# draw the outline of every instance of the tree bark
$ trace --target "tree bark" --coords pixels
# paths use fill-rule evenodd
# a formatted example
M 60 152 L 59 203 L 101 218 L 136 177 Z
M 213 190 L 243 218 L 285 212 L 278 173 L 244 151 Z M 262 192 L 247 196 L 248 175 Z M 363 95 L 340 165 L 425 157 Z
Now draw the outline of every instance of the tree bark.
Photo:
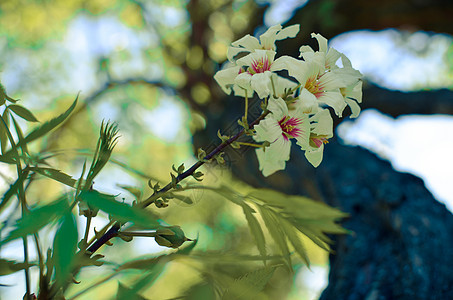
M 453 216 L 444 206 L 435 200 L 430 192 L 426 189 L 422 180 L 414 176 L 394 171 L 389 163 L 383 161 L 367 151 L 358 147 L 347 147 L 331 142 L 325 152 L 325 159 L 317 171 L 316 180 L 324 199 L 330 204 L 350 214 L 350 218 L 343 225 L 351 231 L 350 235 L 333 237 L 335 254 L 330 255 L 331 268 L 328 287 L 323 292 L 320 300 L 339 299 L 453 299 L 453 279 L 451 268 L 453 257 Z

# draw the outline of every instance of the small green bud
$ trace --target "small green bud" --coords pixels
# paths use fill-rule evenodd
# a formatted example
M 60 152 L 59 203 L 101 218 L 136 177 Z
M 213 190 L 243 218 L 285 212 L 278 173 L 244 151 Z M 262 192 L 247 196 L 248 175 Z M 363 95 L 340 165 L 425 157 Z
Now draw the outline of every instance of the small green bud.
M 181 226 L 170 226 L 168 227 L 163 227 L 159 228 L 156 232 L 155 241 L 161 246 L 173 248 L 177 248 L 181 246 L 185 241 L 192 241 L 186 237 L 185 236 L 183 230 L 179 227 Z
M 79 215 L 82 215 L 86 217 L 96 217 L 99 210 L 99 209 L 91 207 L 87 202 L 83 201 L 79 201 L 78 203 L 79 209 Z

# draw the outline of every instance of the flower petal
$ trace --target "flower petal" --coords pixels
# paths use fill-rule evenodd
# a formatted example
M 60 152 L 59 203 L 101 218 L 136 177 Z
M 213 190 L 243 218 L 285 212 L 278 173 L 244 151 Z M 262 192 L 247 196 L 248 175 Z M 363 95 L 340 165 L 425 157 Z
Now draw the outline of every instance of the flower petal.
M 352 113 L 351 113 L 350 117 L 353 118 L 357 118 L 361 110 L 361 109 L 357 102 L 348 98 L 345 98 L 345 101 L 350 108 Z
M 234 82 L 236 84 L 241 88 L 246 89 L 246 90 L 251 88 L 250 82 L 251 82 L 252 75 L 248 73 L 245 72 L 240 74 L 235 77 Z
M 345 67 L 343 68 L 333 69 L 331 73 L 338 77 L 337 78 L 342 80 L 343 82 L 343 87 L 356 84 L 362 76 L 362 75 L 359 71 L 349 67 Z
M 302 121 L 300 125 L 296 127 L 300 130 L 297 137 L 296 138 L 297 144 L 299 144 L 302 148 L 302 145 L 308 147 L 309 143 L 310 133 L 310 123 L 308 119 L 308 115 L 298 112 L 297 112 L 293 115 L 292 115 L 290 111 L 290 115 L 298 118 L 298 119 Z
M 257 149 L 256 152 L 259 163 L 259 168 L 261 172 L 262 170 L 263 176 L 267 177 L 275 172 L 280 170 L 284 170 L 286 165 L 286 161 L 275 161 L 271 160 L 271 161 L 266 160 L 265 152 L 261 149 Z
M 311 36 L 312 38 L 316 38 L 318 42 L 319 46 L 319 51 L 322 52 L 327 53 L 328 50 L 327 39 L 325 38 L 320 34 L 318 34 L 312 33 Z
M 336 114 L 340 117 L 341 117 L 343 111 L 346 106 L 346 104 L 342 95 L 339 91 L 330 91 L 328 92 L 324 92 L 320 98 L 318 98 L 318 102 L 324 103 L 333 108 Z
M 234 84 L 235 80 L 239 73 L 240 67 L 238 66 L 234 66 L 221 70 L 219 70 L 214 76 L 214 78 L 226 94 L 230 94 L 231 92 L 232 85 Z
M 275 50 L 274 44 L 277 36 L 277 32 L 281 30 L 282 26 L 278 24 L 271 27 L 264 33 L 260 36 L 260 40 L 262 48 L 268 50 Z
M 235 96 L 243 97 L 247 96 L 249 98 L 253 97 L 254 93 L 253 89 L 250 86 L 246 88 L 243 88 L 239 86 L 236 84 L 235 83 L 232 87 L 233 91 Z
M 266 97 L 270 95 L 272 87 L 271 86 L 271 79 L 270 81 L 271 72 L 267 71 L 263 73 L 258 73 L 253 75 L 250 82 L 253 89 L 258 95 L 261 99 Z
M 296 36 L 300 29 L 300 25 L 299 24 L 295 24 L 287 27 L 279 31 L 276 36 L 276 40 L 280 40 L 288 38 L 293 38 Z
M 260 49 L 261 47 L 259 42 L 258 39 L 250 35 L 247 35 L 232 43 L 232 46 L 228 48 L 227 54 L 228 60 L 233 61 L 235 56 L 240 53 L 245 52 L 252 52 L 256 49 Z
M 318 104 L 316 96 L 309 92 L 306 88 L 302 88 L 299 95 L 299 99 L 295 104 L 296 109 L 301 110 L 303 113 L 308 114 L 315 113 L 317 112 L 319 107 Z
M 300 83 L 304 85 L 307 80 L 308 76 L 309 69 L 309 65 L 307 62 L 300 60 L 287 56 L 282 56 L 277 59 L 271 67 L 271 71 L 287 70 L 289 75 L 294 78 Z
M 271 117 L 278 121 L 280 121 L 283 117 L 288 116 L 288 108 L 284 100 L 280 98 L 274 99 L 276 98 L 271 98 L 269 101 L 268 108 L 272 113 Z
M 315 116 L 310 117 L 310 123 L 314 123 L 312 125 L 313 129 L 310 131 L 313 133 L 318 134 L 316 135 L 326 136 L 326 138 L 331 138 L 333 135 L 333 120 L 330 113 L 328 109 L 323 109 L 314 115 Z
M 290 156 L 291 141 L 289 140 L 284 139 L 283 136 L 278 137 L 274 142 L 271 142 L 271 145 L 265 149 L 265 156 L 267 161 L 285 161 L 289 160 Z
M 333 48 L 329 48 L 325 58 L 325 65 L 327 69 L 331 69 L 338 68 L 336 65 L 336 63 L 340 57 L 341 55 L 341 53 L 337 51 L 337 50 Z
M 305 151 L 305 156 L 307 159 L 314 167 L 318 167 L 321 162 L 323 158 L 324 143 L 323 145 L 322 143 L 320 147 L 313 150 L 309 150 Z
M 271 50 L 255 50 L 255 51 L 237 60 L 237 65 L 242 66 L 251 66 L 254 62 L 262 60 L 263 58 L 267 58 L 267 59 L 271 65 L 274 61 L 274 58 L 276 54 L 276 52 Z
M 255 141 L 259 142 L 270 141 L 268 142 L 273 142 L 277 139 L 282 135 L 282 131 L 280 125 L 279 125 L 277 120 L 275 120 L 271 115 L 266 118 L 267 119 L 262 120 L 259 124 L 254 126 L 256 133 L 253 137 Z
M 334 73 L 335 69 L 334 71 L 328 72 L 323 74 L 319 79 L 319 84 L 322 85 L 323 89 L 329 91 L 329 90 L 333 90 L 344 87 L 346 86 L 342 76 L 338 75 L 338 73 Z

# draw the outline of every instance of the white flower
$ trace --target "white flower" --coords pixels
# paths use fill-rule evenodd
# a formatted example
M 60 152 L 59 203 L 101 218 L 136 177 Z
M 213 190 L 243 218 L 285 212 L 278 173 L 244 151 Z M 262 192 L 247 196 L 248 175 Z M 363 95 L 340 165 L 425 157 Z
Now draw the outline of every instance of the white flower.
M 299 31 L 299 25 L 293 25 L 282 29 L 282 26 L 279 24 L 269 28 L 265 33 L 261 35 L 259 40 L 253 36 L 247 35 L 240 39 L 232 43 L 227 52 L 227 56 L 230 61 L 233 61 L 235 56 L 240 53 L 245 52 L 252 52 L 259 49 L 264 50 L 276 50 L 275 41 L 285 39 L 290 37 L 292 38 L 296 36 Z
M 326 78 L 326 74 L 330 74 L 331 79 L 330 88 L 338 87 L 343 98 L 342 102 L 337 91 L 333 94 L 329 94 L 327 98 L 319 100 L 335 109 L 336 114 L 341 117 L 342 112 L 346 104 L 350 106 L 352 113 L 351 117 L 357 117 L 361 109 L 356 102 L 361 102 L 361 84 L 360 79 L 362 75 L 359 71 L 354 69 L 349 59 L 343 54 L 333 48 L 329 48 L 327 39 L 319 34 L 312 33 L 312 37 L 317 39 L 319 46 L 319 51 L 315 52 L 310 46 L 302 46 L 300 49 L 300 56 L 306 61 L 317 66 L 318 73 L 318 77 L 325 77 L 325 78 L 314 78 L 308 83 L 308 87 L 311 92 L 316 95 L 316 91 L 323 87 L 327 90 L 325 84 Z M 335 65 L 341 56 L 343 67 Z M 332 84 L 332 78 L 335 78 L 335 84 Z
M 355 119 L 359 114 L 361 109 L 358 103 L 362 103 L 362 81 L 356 79 L 357 77 L 354 71 L 359 73 L 361 79 L 360 72 L 352 68 L 352 65 L 349 59 L 344 55 L 341 56 L 344 69 L 349 70 L 349 74 L 343 73 L 344 78 L 350 75 L 350 84 L 343 88 L 339 88 L 346 102 L 350 108 L 352 113 L 350 117 Z
M 362 81 L 359 81 L 357 84 L 349 86 L 345 88 L 341 88 L 340 90 L 342 94 L 344 97 L 345 102 L 347 103 L 350 108 L 352 113 L 350 117 L 353 118 L 359 117 L 358 116 L 361 110 L 359 105 L 357 104 L 362 102 Z
M 328 47 L 328 42 L 326 38 L 319 34 L 312 33 L 312 38 L 316 38 L 318 42 L 319 46 L 319 52 L 315 52 L 310 46 L 300 46 L 300 56 L 298 57 L 302 57 L 306 61 L 317 61 L 321 63 L 325 69 L 335 69 L 339 67 L 336 64 L 341 55 L 341 53 L 334 49 Z
M 321 162 L 323 157 L 324 144 L 328 143 L 328 139 L 333 136 L 333 121 L 329 111 L 326 109 L 322 109 L 316 113 L 316 114 L 309 118 L 310 126 L 310 132 L 309 143 L 298 143 L 302 150 L 305 150 L 305 155 L 308 161 L 316 168 Z
M 220 86 L 225 93 L 229 95 L 233 90 L 235 96 L 245 97 L 246 93 L 248 97 L 252 97 L 254 92 L 250 87 L 246 88 L 242 88 L 236 85 L 235 84 L 235 80 L 238 75 L 242 72 L 244 72 L 243 68 L 239 66 L 233 65 L 217 72 L 214 76 L 214 78 Z
M 275 55 L 275 51 L 269 50 L 255 50 L 255 51 L 238 60 L 235 66 L 217 72 L 214 77 L 225 92 L 229 94 L 231 89 L 237 86 L 248 91 L 255 91 L 261 99 L 268 96 L 273 92 L 271 78 L 273 72 L 285 69 L 290 57 L 284 56 L 274 60 Z M 252 96 L 253 92 L 246 94 L 250 97 Z
M 254 127 L 256 134 L 253 138 L 258 142 L 268 141 L 271 145 L 264 149 L 260 148 L 256 150 L 257 156 L 261 170 L 264 176 L 268 176 L 279 170 L 283 170 L 290 155 L 291 139 L 295 138 L 298 144 L 308 148 L 310 130 L 308 116 L 298 109 L 289 112 L 285 101 L 280 98 L 270 98 L 268 108 L 272 113 L 267 116 L 264 120 Z
M 301 93 L 300 98 L 303 99 L 307 97 L 311 98 L 314 96 L 319 104 L 323 105 L 327 105 L 333 108 L 336 114 L 341 117 L 343 111 L 346 106 L 346 103 L 343 96 L 340 91 L 340 88 L 345 87 L 344 81 L 342 80 L 341 76 L 332 72 L 325 72 L 324 66 L 314 62 L 301 61 L 294 59 L 293 63 L 287 67 L 289 75 L 295 78 L 301 85 Z

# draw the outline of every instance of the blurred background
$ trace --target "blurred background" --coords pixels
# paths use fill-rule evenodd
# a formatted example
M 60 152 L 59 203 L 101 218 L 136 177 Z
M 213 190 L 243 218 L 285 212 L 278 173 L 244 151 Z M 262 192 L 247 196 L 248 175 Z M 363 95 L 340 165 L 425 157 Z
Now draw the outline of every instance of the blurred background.
M 213 79 L 213 74 L 223 66 L 228 45 L 245 34 L 260 35 L 272 24 L 302 24 L 298 37 L 276 44 L 281 53 L 296 56 L 302 43 L 318 47 L 309 35 L 314 31 L 329 39 L 331 46 L 347 55 L 364 76 L 363 112 L 357 120 L 347 118 L 335 121 L 339 138 L 326 147 L 362 146 L 379 159 L 390 162 L 395 171 L 412 173 L 421 178 L 436 200 L 453 210 L 453 94 L 451 90 L 453 83 L 453 5 L 450 1 L 404 0 L 383 1 L 335 0 L 302 1 L 284 0 L 265 1 L 223 0 L 189 1 L 125 0 L 1 0 L 0 5 L 0 78 L 9 95 L 34 112 L 40 121 L 48 120 L 66 109 L 80 91 L 80 104 L 68 122 L 46 141 L 36 145 L 34 151 L 62 152 L 53 160 L 54 166 L 77 178 L 89 151 L 94 149 L 102 119 L 118 122 L 121 137 L 114 153 L 115 161 L 96 179 L 95 188 L 103 192 L 119 195 L 129 202 L 135 198 L 122 187 L 134 187 L 146 194 L 151 193 L 146 183 L 149 177 L 166 183 L 172 165 L 195 163 L 194 151 L 200 146 L 208 150 L 218 142 L 217 129 L 233 132 L 243 109 L 241 100 L 224 94 Z M 256 253 L 241 211 L 212 194 L 199 192 L 193 205 L 178 204 L 160 211 L 166 222 L 183 226 L 188 237 L 200 236 L 199 248 L 226 252 Z M 258 172 L 256 159 L 251 151 L 226 153 L 226 167 L 209 166 L 204 169 L 207 184 L 226 183 L 245 190 L 248 186 L 276 188 L 286 193 L 301 194 L 347 209 L 339 202 L 328 201 L 318 178 L 321 171 L 310 169 L 302 157 L 296 157 L 286 173 L 282 172 L 265 179 Z M 282 273 L 274 276 L 267 291 L 270 299 L 317 299 L 328 283 L 329 264 L 328 255 L 307 242 L 313 265 L 310 270 L 299 263 L 293 277 Z M 177 296 L 186 288 L 205 279 L 186 264 L 170 265 L 163 278 L 159 290 L 151 288 L 143 295 L 157 299 L 169 299 Z M 34 203 L 53 201 L 62 190 L 61 186 L 44 179 L 29 188 Z M 118 257 L 163 251 L 152 241 L 137 239 L 132 246 L 115 252 L 106 249 L 105 253 Z M 1 299 L 15 299 L 24 288 L 21 275 L 0 277 L 0 291 Z M 88 295 L 86 299 L 108 299 L 117 289 L 116 280 Z M 0 165 L 0 191 L 5 191 L 14 179 L 14 170 Z M 11 243 L 0 249 L 0 257 L 19 258 L 15 247 L 22 245 Z M 344 168 L 367 169 L 353 159 L 343 161 Z M 164 278 L 176 272 L 182 283 L 176 288 Z M 225 262 L 224 266 L 213 263 L 210 268 L 227 268 L 231 274 L 235 273 L 234 262 Z M 81 280 L 99 278 L 100 270 L 88 270 Z

